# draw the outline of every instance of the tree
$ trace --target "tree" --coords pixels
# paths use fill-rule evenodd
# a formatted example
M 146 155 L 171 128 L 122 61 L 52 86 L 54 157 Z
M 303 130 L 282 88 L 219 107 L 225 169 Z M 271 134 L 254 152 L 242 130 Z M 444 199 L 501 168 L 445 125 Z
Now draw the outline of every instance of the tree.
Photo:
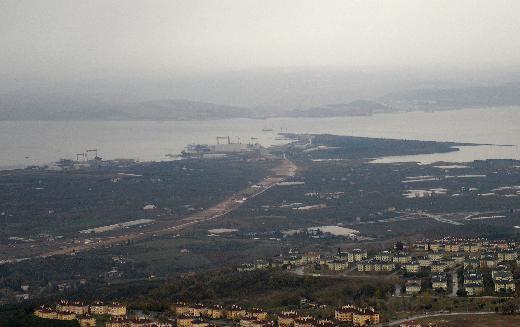
M 458 289 L 456 293 L 458 297 L 465 297 L 467 296 L 467 292 L 465 290 L 461 289 Z
M 510 300 L 503 304 L 502 304 L 501 308 L 501 312 L 506 315 L 510 315 L 515 313 L 519 308 L 518 304 L 514 301 Z

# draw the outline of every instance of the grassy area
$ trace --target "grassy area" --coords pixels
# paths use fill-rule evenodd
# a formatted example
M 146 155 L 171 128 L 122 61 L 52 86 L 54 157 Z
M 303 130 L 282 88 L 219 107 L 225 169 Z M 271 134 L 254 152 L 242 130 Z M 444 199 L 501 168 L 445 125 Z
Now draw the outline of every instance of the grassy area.
M 419 322 L 424 324 L 431 323 L 440 327 L 491 327 L 514 326 L 520 326 L 520 315 L 512 315 L 492 314 L 490 315 L 466 315 L 444 316 L 418 320 Z
M 1 221 L 0 236 L 35 236 L 39 233 L 48 233 L 52 235 L 75 233 L 82 229 L 142 218 L 152 218 L 156 219 L 178 217 L 188 214 L 192 211 L 207 207 L 263 178 L 274 165 L 271 161 L 254 161 L 250 162 L 234 159 L 217 159 L 215 160 L 187 160 L 134 165 L 129 167 L 57 172 L 46 171 L 42 172 L 24 171 L 0 172 L 0 205 Z M 144 212 L 143 207 L 148 204 L 153 204 L 158 208 L 152 212 Z

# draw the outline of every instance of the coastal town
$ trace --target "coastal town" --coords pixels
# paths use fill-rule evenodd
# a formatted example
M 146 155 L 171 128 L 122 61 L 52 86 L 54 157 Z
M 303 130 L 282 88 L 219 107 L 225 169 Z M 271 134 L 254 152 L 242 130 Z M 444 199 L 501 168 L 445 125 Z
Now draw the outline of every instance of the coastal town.
M 240 265 L 235 269 L 240 273 L 246 274 L 254 271 L 276 269 L 295 274 L 308 275 L 316 278 L 342 276 L 393 278 L 396 282 L 395 297 L 419 297 L 428 294 L 450 297 L 495 297 L 509 298 L 515 294 L 520 262 L 518 243 L 511 240 L 489 240 L 482 238 L 462 238 L 445 237 L 435 240 L 398 241 L 390 248 L 378 251 L 357 248 L 346 250 L 337 249 L 333 254 L 314 252 L 299 253 L 298 249 L 293 249 L 287 254 Z M 102 325 L 108 327 L 158 327 L 177 326 L 186 327 L 225 326 L 260 327 L 269 326 L 320 327 L 337 326 L 362 326 L 379 325 L 386 321 L 377 308 L 348 304 L 332 309 L 326 305 L 317 303 L 306 303 L 298 309 L 289 308 L 278 311 L 269 311 L 256 307 L 248 307 L 238 304 L 216 304 L 208 305 L 178 301 L 170 305 L 168 312 L 159 316 L 140 311 L 128 310 L 126 306 L 117 302 L 105 304 L 99 301 L 88 304 L 83 302 L 60 300 L 54 307 L 42 306 L 33 311 L 35 316 L 43 319 L 76 320 L 81 326 L 90 327 Z M 398 326 L 434 326 L 419 324 L 405 319 Z M 322 312 L 329 312 L 330 316 L 324 316 Z
M 327 327 L 342 326 L 348 324 L 355 326 L 377 325 L 380 321 L 379 313 L 373 308 L 348 305 L 335 309 L 333 317 L 325 318 L 317 318 L 311 315 L 300 313 L 292 310 L 275 313 L 268 312 L 258 308 L 245 309 L 239 305 L 232 305 L 226 308 L 221 305 L 206 306 L 202 304 L 190 304 L 183 302 L 174 303 L 171 307 L 172 316 L 162 320 L 158 320 L 142 314 L 127 315 L 127 307 L 118 303 L 105 304 L 101 302 L 95 302 L 91 304 L 86 304 L 82 302 L 61 300 L 53 308 L 42 306 L 33 311 L 35 316 L 43 319 L 64 320 L 77 320 L 81 327 L 95 327 L 99 321 L 104 322 L 106 327 L 170 327 L 175 326 L 184 327 L 234 326 L 249 327 L 288 326 L 299 327 Z
M 471 296 L 494 295 L 508 296 L 515 292 L 520 264 L 518 242 L 502 240 L 472 239 L 446 237 L 436 240 L 420 240 L 413 242 L 400 241 L 395 243 L 392 248 L 376 252 L 370 252 L 365 249 L 357 248 L 345 251 L 339 249 L 333 254 L 323 254 L 316 252 L 299 253 L 293 249 L 285 256 L 277 256 L 268 260 L 260 259 L 252 263 L 245 263 L 236 268 L 241 272 L 273 268 L 284 269 L 302 274 L 309 274 L 316 277 L 338 275 L 347 276 L 355 274 L 357 276 L 379 274 L 377 275 L 399 277 L 395 295 L 399 296 L 402 290 L 405 295 L 416 295 L 426 289 L 449 296 Z

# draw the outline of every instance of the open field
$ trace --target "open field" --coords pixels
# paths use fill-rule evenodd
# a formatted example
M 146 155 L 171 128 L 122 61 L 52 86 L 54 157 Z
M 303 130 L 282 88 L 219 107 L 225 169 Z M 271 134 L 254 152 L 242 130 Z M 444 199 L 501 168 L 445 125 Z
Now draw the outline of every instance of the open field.
M 442 316 L 416 320 L 417 322 L 424 323 L 433 323 L 440 327 L 492 327 L 515 326 L 520 326 L 520 316 L 516 315 L 488 314 L 490 315 L 464 315 Z
M 148 238 L 175 234 L 188 227 L 204 222 L 216 219 L 226 215 L 242 205 L 246 199 L 255 197 L 265 192 L 277 184 L 294 175 L 296 171 L 296 166 L 288 160 L 282 160 L 277 166 L 273 167 L 271 174 L 260 180 L 257 184 L 248 187 L 226 198 L 222 201 L 208 208 L 180 219 L 174 220 L 173 222 L 165 217 L 160 221 L 147 227 L 136 230 L 130 230 L 123 235 L 99 236 L 95 242 L 81 242 L 74 244 L 62 246 L 58 249 L 53 249 L 50 247 L 39 253 L 33 253 L 33 257 L 39 257 L 43 258 L 52 256 L 70 254 L 81 252 L 97 248 L 109 246 L 116 244 L 140 241 Z

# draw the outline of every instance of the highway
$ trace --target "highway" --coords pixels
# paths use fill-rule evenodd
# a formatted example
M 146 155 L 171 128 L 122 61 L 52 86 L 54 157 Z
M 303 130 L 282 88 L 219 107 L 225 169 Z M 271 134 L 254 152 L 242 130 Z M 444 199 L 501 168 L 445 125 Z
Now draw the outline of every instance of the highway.
M 241 199 L 250 199 L 260 195 L 290 177 L 296 175 L 297 167 L 292 161 L 285 159 L 280 161 L 279 165 L 273 169 L 271 174 L 265 177 L 262 181 L 257 184 L 261 187 L 248 187 L 207 209 L 193 214 L 174 222 L 168 221 L 162 221 L 152 225 L 148 229 L 142 230 L 143 229 L 136 230 L 124 235 L 111 236 L 107 236 L 96 242 L 85 244 L 72 245 L 35 255 L 31 258 L 45 258 L 60 255 L 67 255 L 113 245 L 125 243 L 131 241 L 141 241 L 152 237 L 168 235 L 177 233 L 181 230 L 194 225 L 220 218 L 240 207 L 245 202 Z

